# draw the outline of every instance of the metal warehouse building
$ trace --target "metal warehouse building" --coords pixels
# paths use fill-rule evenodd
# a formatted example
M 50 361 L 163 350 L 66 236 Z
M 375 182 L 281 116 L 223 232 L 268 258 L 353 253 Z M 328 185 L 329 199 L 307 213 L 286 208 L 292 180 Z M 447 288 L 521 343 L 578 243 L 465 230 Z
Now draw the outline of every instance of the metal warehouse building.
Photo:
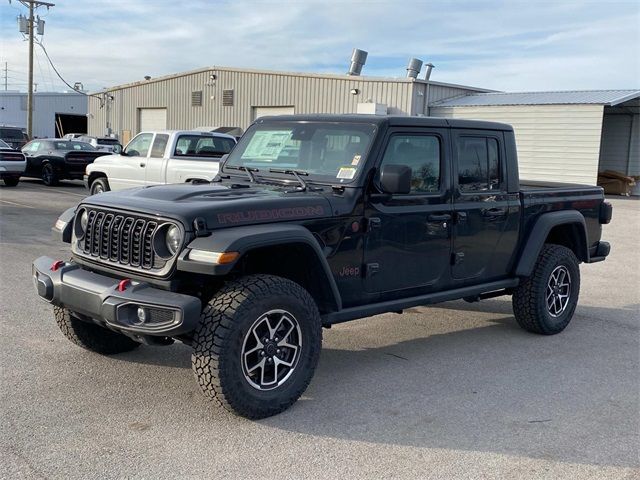
M 598 171 L 613 170 L 632 176 L 640 175 L 640 90 L 605 90 L 599 91 L 530 92 L 526 93 L 485 93 L 468 95 L 435 103 L 431 109 L 431 115 L 454 118 L 469 118 L 504 122 L 513 125 L 518 149 L 520 176 L 525 179 L 548 180 L 596 184 Z
M 110 88 L 89 98 L 88 132 L 92 135 L 116 134 L 124 144 L 141 130 L 188 129 L 200 127 L 245 128 L 262 115 L 321 113 L 368 113 L 406 115 L 427 115 L 458 118 L 483 119 L 512 124 L 515 129 L 522 178 L 596 184 L 598 171 L 614 170 L 627 175 L 640 175 L 639 120 L 640 90 L 623 90 L 505 93 L 479 88 L 424 80 L 419 78 L 381 78 L 361 76 L 278 72 L 218 67 L 210 67 L 183 73 L 151 79 Z
M 41 138 L 50 137 L 62 137 L 65 133 L 76 132 L 82 133 L 87 131 L 87 101 L 84 95 L 74 92 L 35 92 L 34 97 L 33 136 Z M 27 126 L 27 94 L 22 92 L 2 91 L 0 95 L 0 124 L 15 126 L 23 128 Z
M 490 92 L 485 89 L 436 82 L 415 78 L 380 78 L 346 75 L 313 74 L 250 70 L 221 67 L 211 67 L 114 87 L 96 94 L 103 98 L 89 97 L 89 135 L 103 135 L 108 132 L 118 135 L 124 143 L 139 131 L 154 129 L 187 129 L 205 126 L 247 128 L 258 116 L 279 114 L 330 113 L 382 113 L 406 115 L 425 114 L 427 92 L 431 102 L 473 93 Z

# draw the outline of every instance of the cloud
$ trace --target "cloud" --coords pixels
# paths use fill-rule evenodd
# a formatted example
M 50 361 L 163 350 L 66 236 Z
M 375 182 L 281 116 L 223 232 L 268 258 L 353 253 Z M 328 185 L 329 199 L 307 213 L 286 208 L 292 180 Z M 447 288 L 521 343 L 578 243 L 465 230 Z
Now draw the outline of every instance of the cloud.
M 267 1 L 247 0 L 174 2 L 170 1 L 79 0 L 60 2 L 46 14 L 45 44 L 58 69 L 70 83 L 80 81 L 90 90 L 141 79 L 146 75 L 156 76 L 213 65 L 283 70 L 345 73 L 353 46 L 370 51 L 363 73 L 367 75 L 404 76 L 407 59 L 414 56 L 437 64 L 432 79 L 504 90 L 640 88 L 640 4 L 635 1 L 610 2 L 430 1 L 337 1 Z M 8 61 L 12 80 L 26 82 L 26 45 L 15 27 L 15 16 L 24 9 L 15 2 L 0 7 L 0 61 Z M 41 87 L 60 88 L 61 82 L 55 78 L 40 51 L 35 76 Z

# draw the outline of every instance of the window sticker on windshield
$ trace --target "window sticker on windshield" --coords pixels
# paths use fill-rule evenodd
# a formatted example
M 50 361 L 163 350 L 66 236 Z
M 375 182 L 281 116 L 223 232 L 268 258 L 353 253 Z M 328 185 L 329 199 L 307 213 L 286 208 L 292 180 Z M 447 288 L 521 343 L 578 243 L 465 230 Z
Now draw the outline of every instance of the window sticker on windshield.
M 356 168 L 352 167 L 341 167 L 336 177 L 336 178 L 341 179 L 345 179 L 350 180 L 354 178 L 356 172 Z
M 253 136 L 241 158 L 249 158 L 261 161 L 275 161 L 278 157 L 292 134 L 288 131 L 258 131 Z
M 361 159 L 361 155 L 357 154 L 353 157 L 351 164 L 353 166 L 357 166 L 359 163 Z

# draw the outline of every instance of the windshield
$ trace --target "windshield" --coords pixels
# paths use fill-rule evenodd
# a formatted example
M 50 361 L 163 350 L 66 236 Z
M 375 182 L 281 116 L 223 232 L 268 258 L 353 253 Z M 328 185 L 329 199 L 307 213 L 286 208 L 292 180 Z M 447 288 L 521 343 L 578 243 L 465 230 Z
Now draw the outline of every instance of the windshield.
M 97 150 L 93 146 L 87 143 L 82 142 L 68 141 L 61 140 L 59 141 L 52 141 L 55 150 L 81 150 L 92 151 Z
M 0 148 L 8 149 L 12 148 L 9 145 L 2 140 L 0 140 Z
M 340 183 L 349 183 L 355 178 L 361 165 L 363 165 L 375 132 L 375 126 L 371 124 L 314 122 L 270 122 L 265 124 L 255 125 L 248 130 L 225 162 L 223 170 L 228 166 L 257 168 L 260 176 L 274 176 L 268 173 L 270 169 L 297 170 L 308 172 L 310 178 L 321 182 Z
M 118 140 L 117 139 L 105 138 L 100 138 L 98 139 L 97 140 L 97 144 L 102 145 L 114 145 L 119 144 Z

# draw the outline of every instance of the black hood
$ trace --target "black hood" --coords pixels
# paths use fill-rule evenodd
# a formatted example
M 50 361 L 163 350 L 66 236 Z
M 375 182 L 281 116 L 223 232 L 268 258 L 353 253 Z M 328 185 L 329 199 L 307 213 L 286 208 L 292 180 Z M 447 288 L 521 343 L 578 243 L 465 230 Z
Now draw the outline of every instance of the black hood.
M 188 184 L 161 185 L 104 193 L 86 198 L 81 204 L 104 208 L 146 214 L 181 221 L 188 231 L 192 229 L 193 221 L 197 218 L 204 218 L 209 229 L 214 229 L 235 226 L 296 220 L 317 219 L 332 216 L 331 206 L 324 193 L 315 191 L 291 191 L 291 187 L 284 188 L 271 185 L 253 184 L 249 187 L 230 184 L 215 183 L 198 185 Z

